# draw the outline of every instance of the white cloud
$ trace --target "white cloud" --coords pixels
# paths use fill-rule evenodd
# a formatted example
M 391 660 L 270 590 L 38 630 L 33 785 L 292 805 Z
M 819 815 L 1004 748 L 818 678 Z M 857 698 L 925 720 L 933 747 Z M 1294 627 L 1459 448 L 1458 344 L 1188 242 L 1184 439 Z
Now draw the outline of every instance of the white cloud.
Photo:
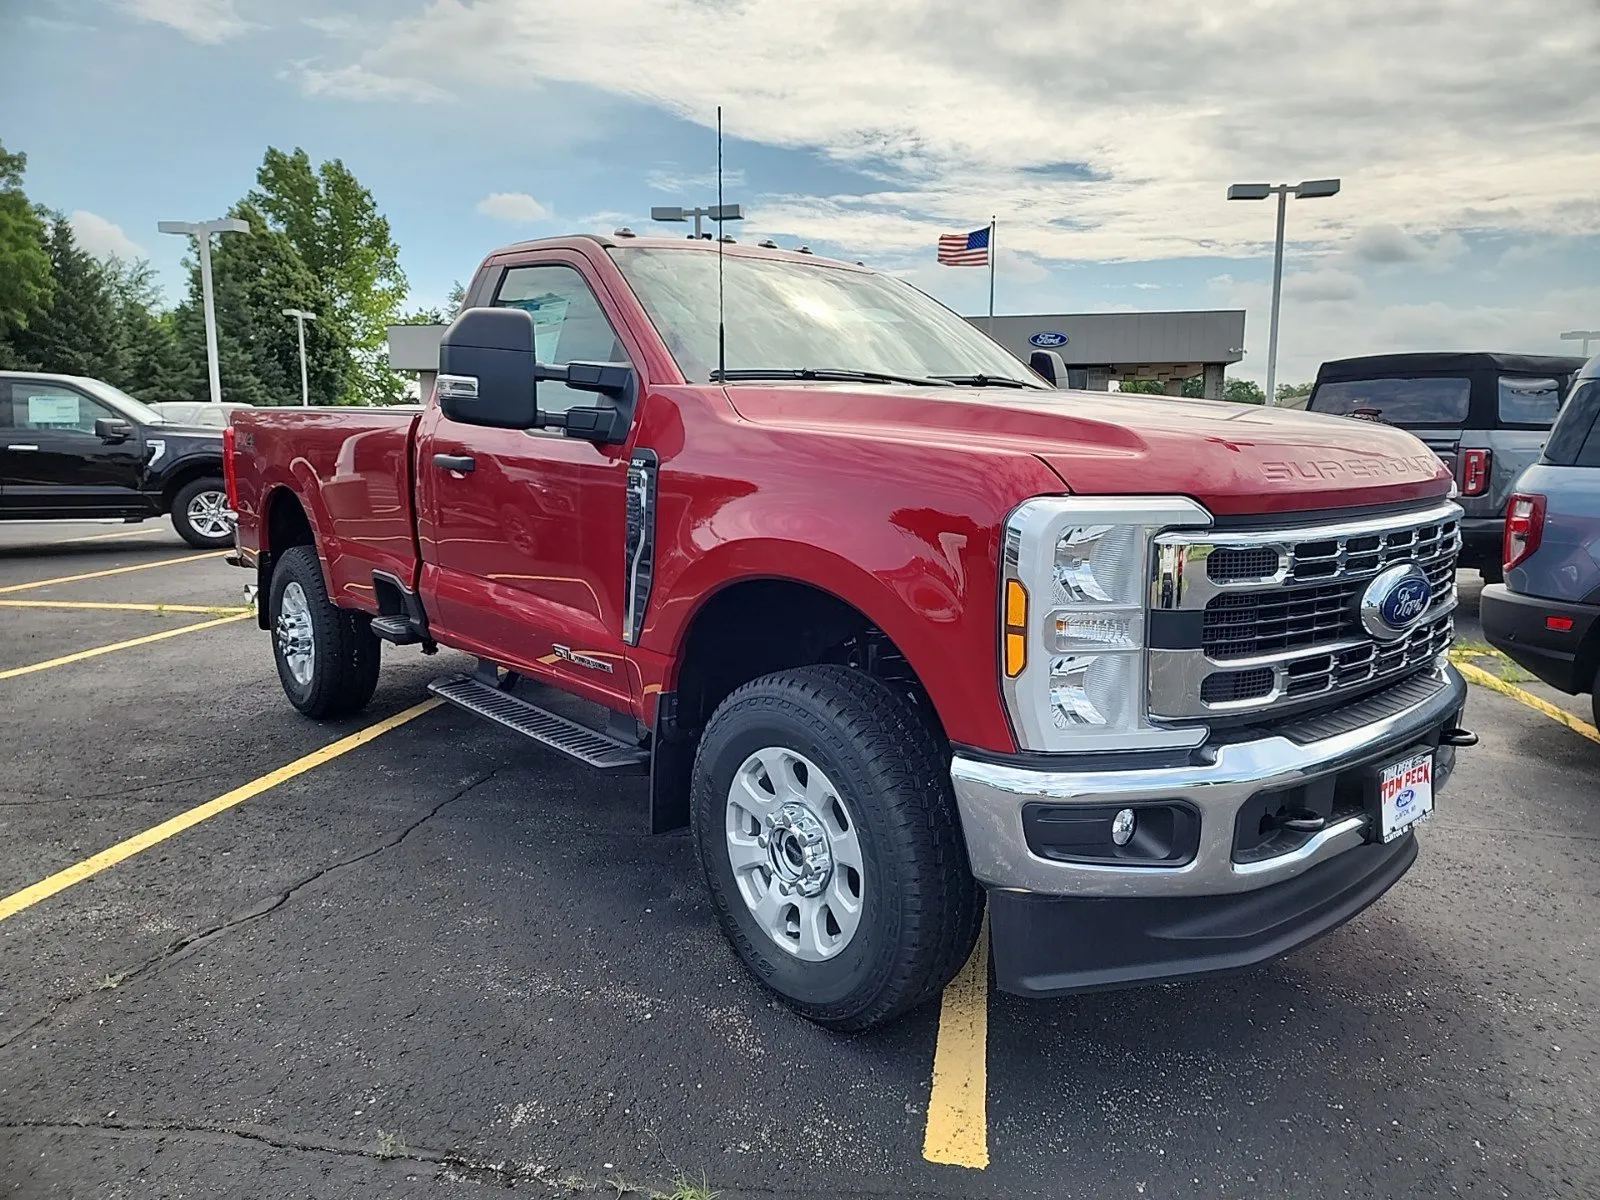
M 237 13 L 235 0 L 124 0 L 124 8 L 140 19 L 169 26 L 194 41 L 204 44 L 217 44 L 261 26 L 244 19 Z
M 380 73 L 356 63 L 327 70 L 298 62 L 291 72 L 298 75 L 303 91 L 308 95 L 360 101 L 399 100 L 414 102 L 432 102 L 453 100 L 452 94 L 435 84 L 421 78 Z
M 91 255 L 98 258 L 110 256 L 129 261 L 146 257 L 145 249 L 129 237 L 120 226 L 97 214 L 86 210 L 76 210 L 70 214 L 69 221 L 78 244 Z
M 530 223 L 548 220 L 551 216 L 550 210 L 526 193 L 493 193 L 478 202 L 476 209 L 480 213 L 500 220 L 517 223 Z
M 646 174 L 646 183 L 651 189 L 673 194 L 714 194 L 718 182 L 715 170 L 696 173 L 688 173 L 666 169 L 653 169 Z M 724 170 L 722 182 L 725 190 L 742 189 L 746 184 L 746 174 L 742 169 L 730 168 Z
M 359 27 L 355 17 L 349 14 L 329 14 L 331 15 L 300 17 L 301 24 L 316 31 L 332 37 L 343 37 L 356 32 Z
M 1418 264 L 1428 269 L 1441 270 L 1460 258 L 1466 251 L 1465 242 L 1457 232 L 1448 230 L 1425 242 L 1390 224 L 1377 224 L 1358 229 L 1350 236 L 1343 249 L 1346 254 L 1356 262 L 1381 266 L 1405 264 Z
M 1279 382 L 1310 382 L 1322 361 L 1348 356 L 1419 351 L 1480 350 L 1538 353 L 1572 353 L 1572 346 L 1558 342 L 1556 332 L 1569 328 L 1585 313 L 1600 312 L 1600 286 L 1550 290 L 1534 302 L 1476 302 L 1468 296 L 1422 302 L 1377 303 L 1365 289 L 1356 299 L 1309 302 L 1294 297 L 1287 279 L 1280 334 Z M 1261 382 L 1265 377 L 1269 332 L 1270 282 L 1243 283 L 1223 276 L 1211 281 L 1219 306 L 1247 310 L 1247 357 L 1229 372 Z
M 1290 238 L 1300 253 L 1333 251 L 1358 227 L 1391 225 L 1433 252 L 1441 230 L 1571 234 L 1600 230 L 1600 142 L 1592 137 L 1600 107 L 1590 68 L 1600 17 L 1591 0 L 1449 0 L 1350 0 L 1340 5 L 1130 0 L 1111 6 L 1084 0 L 993 0 L 976 26 L 964 0 L 812 0 L 743 0 L 708 16 L 704 0 L 436 0 L 419 15 L 395 21 L 351 67 L 387 77 L 470 78 L 507 89 L 574 83 L 710 126 L 718 102 L 734 138 L 818 152 L 866 170 L 885 185 L 869 196 L 782 197 L 761 205 L 790 234 L 873 254 L 930 247 L 929 232 L 968 227 L 997 211 L 1006 245 L 1046 259 L 1129 260 L 1259 255 L 1273 237 L 1270 205 L 1224 202 L 1227 182 L 1341 175 L 1345 190 L 1335 199 L 1291 202 Z
M 1327 302 L 1345 302 L 1359 299 L 1364 293 L 1364 286 L 1358 277 L 1348 272 L 1332 268 L 1319 268 L 1310 271 L 1288 275 L 1285 279 L 1283 291 L 1286 297 L 1308 303 Z

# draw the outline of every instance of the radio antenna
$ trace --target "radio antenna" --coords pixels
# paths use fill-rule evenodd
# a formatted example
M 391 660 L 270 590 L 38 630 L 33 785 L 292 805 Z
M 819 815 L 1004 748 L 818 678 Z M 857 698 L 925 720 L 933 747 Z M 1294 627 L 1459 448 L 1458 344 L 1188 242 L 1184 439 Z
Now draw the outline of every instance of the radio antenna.
M 727 370 L 725 348 L 724 300 L 723 273 L 723 188 L 722 107 L 717 105 L 717 203 L 718 207 L 717 228 L 718 283 L 718 378 L 725 383 Z

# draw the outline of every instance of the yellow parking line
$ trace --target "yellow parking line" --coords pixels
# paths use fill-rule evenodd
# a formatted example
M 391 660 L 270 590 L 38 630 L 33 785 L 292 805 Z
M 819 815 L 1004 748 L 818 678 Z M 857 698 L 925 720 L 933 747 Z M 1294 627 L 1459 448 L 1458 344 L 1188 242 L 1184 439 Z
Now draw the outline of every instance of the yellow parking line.
M 199 605 L 117 602 L 61 601 L 0 600 L 0 608 L 52 609 L 69 610 L 100 610 L 189 614 L 212 614 L 217 615 L 254 612 L 249 606 L 225 605 Z
M 987 1108 L 988 923 L 986 917 L 970 959 L 943 993 L 922 1156 L 928 1161 L 977 1169 L 988 1167 Z
M 89 535 L 66 539 L 56 544 L 67 544 L 80 542 L 117 539 L 165 532 L 165 526 L 155 525 L 135 530 L 95 535 Z
M 139 646 L 244 619 L 249 613 L 237 613 L 208 621 L 187 625 L 145 636 L 102 646 L 33 664 L 0 671 L 0 681 L 32 673 Z
M 166 840 L 191 827 L 340 756 L 441 705 L 440 699 L 430 699 L 367 727 L 220 796 L 184 812 L 0 900 L 0 921 Z
M 221 557 L 232 552 L 225 549 L 200 554 L 133 565 L 80 574 L 0 587 L 0 595 L 37 588 L 100 578 L 131 572 Z
M 1592 741 L 1600 744 L 1600 730 L 1573 714 L 1543 699 L 1510 684 L 1487 671 L 1468 662 L 1456 659 L 1455 664 L 1465 677 L 1475 683 L 1506 695 L 1524 705 L 1553 719 Z

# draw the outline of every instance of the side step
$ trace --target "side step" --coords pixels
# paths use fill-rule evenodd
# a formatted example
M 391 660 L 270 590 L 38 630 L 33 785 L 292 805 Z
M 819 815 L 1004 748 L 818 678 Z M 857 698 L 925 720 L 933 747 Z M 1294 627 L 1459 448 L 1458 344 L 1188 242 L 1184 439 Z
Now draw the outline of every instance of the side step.
M 372 633 L 381 639 L 397 645 L 412 645 L 423 641 L 423 636 L 408 616 L 401 615 L 373 617 L 370 624 Z
M 428 690 L 450 703 L 493 721 L 597 769 L 623 774 L 646 774 L 651 757 L 647 749 L 618 740 L 544 709 L 468 675 L 456 675 L 435 680 L 428 685 Z

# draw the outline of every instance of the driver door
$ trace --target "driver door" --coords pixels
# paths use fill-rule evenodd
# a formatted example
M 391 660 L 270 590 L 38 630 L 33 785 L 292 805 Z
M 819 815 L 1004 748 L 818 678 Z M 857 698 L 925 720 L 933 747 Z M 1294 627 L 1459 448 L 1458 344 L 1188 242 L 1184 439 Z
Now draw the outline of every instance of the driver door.
M 0 382 L 10 395 L 0 395 L 0 472 L 4 472 L 0 501 L 8 515 L 69 516 L 121 516 L 147 514 L 150 508 L 141 492 L 146 446 L 136 427 L 124 442 L 106 442 L 93 432 L 98 419 L 127 420 L 104 403 L 67 384 L 23 379 Z
M 434 627 L 455 645 L 615 708 L 632 703 L 622 635 L 625 569 L 626 486 L 630 444 L 600 445 L 552 430 L 495 429 L 453 422 L 432 402 L 419 425 L 417 463 L 419 532 L 424 564 L 423 593 Z M 555 365 L 579 361 L 638 362 L 618 334 L 619 323 L 571 259 L 557 252 L 502 269 L 492 304 L 524 308 L 534 316 L 538 360 Z M 596 403 L 595 395 L 552 382 L 538 384 L 538 407 L 546 412 Z M 471 460 L 465 471 L 450 466 Z

